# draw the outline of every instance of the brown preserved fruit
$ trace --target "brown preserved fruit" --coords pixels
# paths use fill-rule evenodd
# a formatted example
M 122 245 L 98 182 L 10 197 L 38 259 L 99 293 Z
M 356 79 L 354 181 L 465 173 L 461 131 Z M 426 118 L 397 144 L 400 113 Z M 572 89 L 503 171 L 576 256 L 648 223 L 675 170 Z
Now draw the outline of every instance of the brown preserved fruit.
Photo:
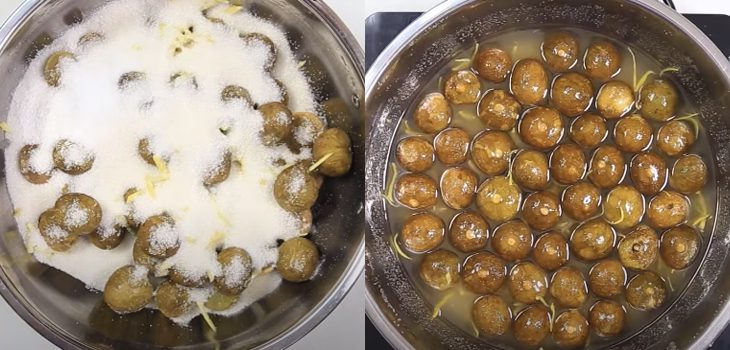
M 619 259 L 624 266 L 630 269 L 637 270 L 646 270 L 656 261 L 659 249 L 659 238 L 654 230 L 647 226 L 641 225 L 621 239 L 617 247 Z
M 511 323 L 511 310 L 504 301 L 503 299 L 495 295 L 485 295 L 476 300 L 472 308 L 472 319 L 477 329 L 487 335 L 494 336 L 502 335 L 509 331 Z
M 540 62 L 531 58 L 519 60 L 515 65 L 510 80 L 510 90 L 520 103 L 524 105 L 535 105 L 543 102 L 547 94 L 549 81 L 547 72 Z
M 401 230 L 401 237 L 405 247 L 409 250 L 416 253 L 422 253 L 437 248 L 443 242 L 445 231 L 444 224 L 441 218 L 429 212 L 423 212 L 414 214 L 407 218 Z
M 607 259 L 597 263 L 589 270 L 589 286 L 591 291 L 599 297 L 612 297 L 623 293 L 627 277 L 626 271 L 619 261 L 612 259 Z
M 613 226 L 619 229 L 626 229 L 637 225 L 643 217 L 645 212 L 645 203 L 643 195 L 634 188 L 627 185 L 619 185 L 609 192 L 603 205 L 604 219 Z
M 592 42 L 585 53 L 584 62 L 584 67 L 588 76 L 595 79 L 602 80 L 606 80 L 612 77 L 618 73 L 621 67 L 621 56 L 616 46 L 612 43 L 602 39 L 599 39 Z
M 520 115 L 521 106 L 517 100 L 505 90 L 497 89 L 489 91 L 484 95 L 479 103 L 478 110 L 479 117 L 487 129 L 493 130 L 506 131 L 513 129 Z
M 663 158 L 655 153 L 651 152 L 645 152 L 635 155 L 631 160 L 629 168 L 629 173 L 636 189 L 643 194 L 648 195 L 654 195 L 663 189 L 667 180 L 667 169 L 666 164 Z
M 312 149 L 312 156 L 315 161 L 320 163 L 316 170 L 323 175 L 330 177 L 336 177 L 344 175 L 349 172 L 352 164 L 352 157 L 351 140 L 346 132 L 338 128 L 329 128 L 317 136 L 314 141 Z
M 638 114 L 633 114 L 620 119 L 616 124 L 614 130 L 614 139 L 617 147 L 624 152 L 637 153 L 644 150 L 649 147 L 653 137 L 653 130 L 650 124 L 642 117 Z
M 563 123 L 560 115 L 556 110 L 545 107 L 533 107 L 525 112 L 519 125 L 518 130 L 521 139 L 527 144 L 539 150 L 546 150 L 551 148 L 557 144 L 561 139 L 564 132 Z
M 319 256 L 319 251 L 316 245 L 308 239 L 301 237 L 295 237 L 284 242 L 279 248 L 278 256 L 276 264 L 276 269 L 285 281 L 294 282 L 304 282 L 313 278 L 320 261 Z
M 452 252 L 440 249 L 426 254 L 420 264 L 419 271 L 421 279 L 430 287 L 439 290 L 445 290 L 452 287 L 458 283 L 460 278 L 459 275 L 460 269 L 458 256 Z
M 591 149 L 599 145 L 607 137 L 607 128 L 605 120 L 600 116 L 591 113 L 587 113 L 573 120 L 570 126 L 569 134 L 571 139 L 577 144 L 584 148 Z
M 465 167 L 456 167 L 445 170 L 442 175 L 440 182 L 440 186 L 442 199 L 446 205 L 453 209 L 459 210 L 467 207 L 471 205 L 474 199 L 479 179 L 475 172 Z
M 556 300 L 558 304 L 564 307 L 575 308 L 579 307 L 584 303 L 587 298 L 588 291 L 585 280 L 580 271 L 572 267 L 563 267 L 554 273 L 550 285 L 550 295 Z
M 52 169 L 45 171 L 40 171 L 32 167 L 30 159 L 38 149 L 39 145 L 35 144 L 27 144 L 20 149 L 18 159 L 18 167 L 22 176 L 29 182 L 35 184 L 43 184 L 48 182 L 51 177 Z
M 488 219 L 497 222 L 504 222 L 510 220 L 516 216 L 519 210 L 521 199 L 521 190 L 506 177 L 494 177 L 488 179 L 481 184 L 477 192 L 476 204 L 481 214 Z
M 535 244 L 534 251 L 533 253 L 535 262 L 541 267 L 547 270 L 554 270 L 561 267 L 566 264 L 569 258 L 568 248 L 568 244 L 563 235 L 555 231 L 550 231 L 539 237 Z
M 686 197 L 676 192 L 666 190 L 658 193 L 655 197 L 650 200 L 647 212 L 647 216 L 650 226 L 660 229 L 670 228 L 686 222 L 689 216 L 690 203 Z
M 522 262 L 512 267 L 509 277 L 509 289 L 515 301 L 527 304 L 538 302 L 540 298 L 544 298 L 548 290 L 548 281 L 545 273 L 541 268 L 530 262 Z
M 582 221 L 587 219 L 597 214 L 602 201 L 601 192 L 596 186 L 588 182 L 580 182 L 566 188 L 562 195 L 562 207 L 565 214 L 569 217 L 575 220 Z
M 435 180 L 425 174 L 415 174 L 411 173 L 400 176 L 396 181 L 394 190 L 397 201 L 409 208 L 414 209 L 422 209 L 435 205 L 437 200 L 437 190 L 438 186 Z
M 499 226 L 494 230 L 494 235 L 492 239 L 492 246 L 496 253 L 509 262 L 523 259 L 527 257 L 532 249 L 533 237 L 529 227 L 521 220 L 513 220 L 506 222 Z
M 464 285 L 471 291 L 478 294 L 487 294 L 496 292 L 504 283 L 506 279 L 507 269 L 504 260 L 495 255 L 488 252 L 481 252 L 468 256 L 464 262 L 461 276 Z
M 593 261 L 601 259 L 608 256 L 612 252 L 616 236 L 613 228 L 601 219 L 593 219 L 579 225 L 573 232 L 570 239 L 571 250 L 579 259 L 587 261 Z
M 704 187 L 708 180 L 708 170 L 706 165 L 700 156 L 692 154 L 680 157 L 673 166 L 669 178 L 669 185 L 671 187 L 679 192 L 686 194 L 691 194 L 699 191 Z
M 520 312 L 515 319 L 513 326 L 513 332 L 516 340 L 520 343 L 527 346 L 535 347 L 541 343 L 547 336 L 550 332 L 550 327 L 551 321 L 549 312 L 543 305 L 531 305 Z
M 463 252 L 472 252 L 486 247 L 489 234 L 489 225 L 478 213 L 471 211 L 464 211 L 455 215 L 450 224 L 449 233 L 449 240 L 455 248 Z
M 445 97 L 440 93 L 431 93 L 423 97 L 423 98 L 418 104 L 414 116 L 415 123 L 418 128 L 425 133 L 430 134 L 434 134 L 448 127 L 451 121 L 452 115 L 452 109 Z
M 449 128 L 439 133 L 434 140 L 434 149 L 437 159 L 442 163 L 446 165 L 454 165 L 462 163 L 467 160 L 467 153 L 469 148 L 470 138 L 469 134 L 461 128 Z
M 559 199 L 554 193 L 546 191 L 542 191 L 532 193 L 525 199 L 522 210 L 522 218 L 534 229 L 540 231 L 551 229 L 559 222 L 562 212 Z
M 424 138 L 420 137 L 408 137 L 399 141 L 396 150 L 396 157 L 400 165 L 406 170 L 412 172 L 422 172 L 431 168 L 434 162 L 434 149 L 430 142 Z
M 579 52 L 579 45 L 576 38 L 571 33 L 564 31 L 546 33 L 541 49 L 542 56 L 548 66 L 555 71 L 561 72 L 570 70 L 577 63 Z
M 593 100 L 593 86 L 590 80 L 581 74 L 572 72 L 559 75 L 554 80 L 550 92 L 551 101 L 558 111 L 570 117 L 575 117 L 586 111 L 590 106 Z
M 517 147 L 508 134 L 500 131 L 486 131 L 477 135 L 474 139 L 471 146 L 471 157 L 478 169 L 488 175 L 492 176 L 502 174 L 508 169 L 511 152 Z
M 622 153 L 614 146 L 610 145 L 602 145 L 595 150 L 590 161 L 588 174 L 588 178 L 593 184 L 602 189 L 612 188 L 620 183 L 624 177 L 626 169 L 625 160 Z
M 695 260 L 698 255 L 701 243 L 700 234 L 692 227 L 685 225 L 672 228 L 664 232 L 661 238 L 660 253 L 664 262 L 670 267 L 675 270 L 681 270 L 687 268 Z
M 609 300 L 598 300 L 591 308 L 589 314 L 589 322 L 591 326 L 597 334 L 602 337 L 611 337 L 619 335 L 624 328 L 625 320 L 625 310 L 619 303 Z
M 552 336 L 555 343 L 564 348 L 579 348 L 585 346 L 589 333 L 589 324 L 585 317 L 577 310 L 568 310 L 559 315 L 555 320 L 552 329 Z
M 498 48 L 485 48 L 478 52 L 474 60 L 474 68 L 481 77 L 488 81 L 495 83 L 500 83 L 504 81 L 509 74 L 512 67 L 512 60 L 508 53 Z
M 667 289 L 665 283 L 661 277 L 652 271 L 645 271 L 633 277 L 628 283 L 626 287 L 626 300 L 634 308 L 642 311 L 655 309 L 663 305 L 667 295 Z
M 687 152 L 692 146 L 696 140 L 694 129 L 685 122 L 678 120 L 674 120 L 665 124 L 658 130 L 657 139 L 657 148 L 663 153 L 671 157 L 679 156 Z
M 559 183 L 565 185 L 570 185 L 576 183 L 582 179 L 586 171 L 586 158 L 582 149 L 577 145 L 573 143 L 565 143 L 556 147 L 551 154 L 550 159 L 550 168 L 553 179 Z
M 633 89 L 623 81 L 613 80 L 608 82 L 607 82 L 600 88 L 596 98 L 596 107 L 602 116 L 607 119 L 616 119 L 621 117 L 628 113 L 634 105 L 635 102 Z
M 547 158 L 544 153 L 532 150 L 521 150 L 515 157 L 513 161 L 511 174 L 514 181 L 521 187 L 525 189 L 534 191 L 543 190 L 547 187 L 549 180 L 549 163 Z
M 658 78 L 643 85 L 639 92 L 639 102 L 638 107 L 642 115 L 650 119 L 657 121 L 665 121 L 671 119 L 674 115 L 677 108 L 679 97 L 678 93 L 673 83 L 665 79 Z
M 448 101 L 454 104 L 473 104 L 477 102 L 481 93 L 481 84 L 478 77 L 475 74 L 468 70 L 461 70 L 459 71 L 453 72 L 444 79 L 444 95 Z

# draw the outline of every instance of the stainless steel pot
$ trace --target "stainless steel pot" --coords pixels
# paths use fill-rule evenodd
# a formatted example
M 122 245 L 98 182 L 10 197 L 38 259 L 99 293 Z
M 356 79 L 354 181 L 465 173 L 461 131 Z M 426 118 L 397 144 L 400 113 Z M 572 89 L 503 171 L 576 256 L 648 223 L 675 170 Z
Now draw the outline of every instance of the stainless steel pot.
M 11 232 L 16 229 L 6 185 L 0 191 L 0 292 L 14 310 L 37 331 L 63 349 L 156 349 L 169 348 L 192 349 L 282 349 L 292 344 L 311 330 L 337 306 L 360 275 L 364 264 L 364 235 L 362 207 L 363 193 L 363 139 L 364 127 L 360 103 L 363 93 L 363 52 L 351 34 L 336 16 L 321 0 L 262 0 L 245 2 L 254 12 L 284 26 L 296 55 L 307 62 L 304 68 L 315 86 L 317 99 L 333 125 L 345 128 L 352 138 L 355 158 L 352 172 L 345 177 L 327 181 L 321 197 L 313 210 L 317 231 L 313 238 L 325 257 L 321 272 L 314 281 L 300 284 L 285 283 L 273 293 L 258 301 L 241 314 L 230 318 L 214 318 L 219 332 L 211 334 L 198 318 L 188 328 L 176 327 L 157 312 L 147 311 L 125 316 L 117 316 L 105 306 L 100 295 L 87 290 L 82 283 L 63 273 L 38 263 L 27 253 L 19 236 Z M 7 115 L 13 91 L 27 68 L 27 60 L 66 28 L 82 20 L 84 15 L 109 0 L 26 0 L 0 29 L 0 71 L 4 72 L 0 92 L 0 115 Z M 13 335 L 1 332 L 6 338 Z
M 423 15 L 403 31 L 378 58 L 366 75 L 366 112 L 370 119 L 366 149 L 366 218 L 369 231 L 366 240 L 367 315 L 395 348 L 464 349 L 480 349 L 497 347 L 454 328 L 440 318 L 431 321 L 431 310 L 414 288 L 388 243 L 390 233 L 383 196 L 388 157 L 397 126 L 422 87 L 439 68 L 456 54 L 479 40 L 501 31 L 549 25 L 576 26 L 617 38 L 645 51 L 665 66 L 680 67 L 679 81 L 701 111 L 715 155 L 718 200 L 713 232 L 702 264 L 687 288 L 670 309 L 640 332 L 615 346 L 624 349 L 703 349 L 709 346 L 730 319 L 730 280 L 727 257 L 730 240 L 730 101 L 730 63 L 706 36 L 688 20 L 662 4 L 652 0 L 596 0 L 588 2 L 581 0 L 448 0 Z

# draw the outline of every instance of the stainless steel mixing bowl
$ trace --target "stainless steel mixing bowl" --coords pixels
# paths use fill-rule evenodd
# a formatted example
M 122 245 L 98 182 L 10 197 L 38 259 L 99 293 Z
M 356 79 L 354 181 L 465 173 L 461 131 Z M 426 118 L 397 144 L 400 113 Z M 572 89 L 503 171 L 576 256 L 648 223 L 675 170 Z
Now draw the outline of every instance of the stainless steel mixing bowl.
M 698 271 L 683 293 L 669 310 L 634 336 L 613 347 L 625 349 L 705 349 L 730 320 L 730 278 L 727 258 L 730 239 L 730 63 L 706 36 L 688 20 L 655 0 L 448 0 L 423 15 L 401 33 L 379 57 L 366 75 L 366 113 L 370 119 L 366 149 L 366 220 L 369 231 L 366 237 L 367 314 L 381 332 L 396 348 L 463 349 L 481 349 L 498 347 L 454 328 L 442 319 L 431 319 L 431 310 L 413 286 L 387 241 L 391 236 L 383 197 L 388 157 L 397 126 L 424 84 L 450 59 L 479 40 L 502 31 L 552 25 L 580 27 L 616 38 L 643 50 L 666 67 L 680 67 L 678 79 L 702 114 L 702 121 L 708 131 L 715 158 L 717 181 L 717 213 L 706 253 Z
M 241 314 L 230 318 L 213 317 L 219 331 L 213 335 L 198 317 L 188 328 L 174 326 L 157 312 L 147 311 L 125 316 L 116 315 L 104 305 L 100 294 L 91 292 L 81 283 L 66 274 L 38 263 L 26 252 L 22 240 L 17 234 L 6 185 L 0 191 L 0 293 L 20 316 L 41 334 L 60 347 L 66 349 L 154 349 L 169 348 L 192 349 L 279 349 L 287 347 L 306 334 L 327 316 L 340 302 L 361 273 L 363 267 L 364 235 L 362 207 L 363 193 L 363 140 L 364 126 L 360 103 L 363 93 L 363 53 L 349 31 L 321 0 L 262 0 L 245 2 L 255 13 L 283 25 L 298 57 L 307 62 L 304 68 L 315 87 L 317 98 L 332 124 L 346 129 L 353 140 L 354 163 L 352 172 L 345 177 L 327 181 L 313 212 L 318 232 L 312 236 L 325 257 L 321 272 L 312 282 L 297 284 L 285 283 L 273 293 L 255 303 Z M 27 60 L 62 31 L 108 0 L 26 0 L 0 29 L 0 71 L 4 72 L 0 90 L 0 116 L 8 113 L 12 92 L 27 68 Z M 6 337 L 13 335 L 0 331 Z

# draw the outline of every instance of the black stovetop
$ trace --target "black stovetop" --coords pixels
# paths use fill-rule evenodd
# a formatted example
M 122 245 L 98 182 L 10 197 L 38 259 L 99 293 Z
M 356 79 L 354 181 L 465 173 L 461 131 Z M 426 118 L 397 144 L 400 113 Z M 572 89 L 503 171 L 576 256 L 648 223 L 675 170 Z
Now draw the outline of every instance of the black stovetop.
M 370 67 L 377 57 L 394 38 L 410 23 L 420 16 L 420 12 L 382 12 L 371 15 L 366 22 L 366 68 Z M 730 16 L 713 14 L 689 14 L 684 15 L 701 29 L 718 47 L 726 57 L 730 57 L 730 35 L 727 30 L 730 26 Z M 366 349 L 388 350 L 392 348 L 366 316 Z M 711 350 L 730 349 L 730 327 L 727 327 L 710 348 Z

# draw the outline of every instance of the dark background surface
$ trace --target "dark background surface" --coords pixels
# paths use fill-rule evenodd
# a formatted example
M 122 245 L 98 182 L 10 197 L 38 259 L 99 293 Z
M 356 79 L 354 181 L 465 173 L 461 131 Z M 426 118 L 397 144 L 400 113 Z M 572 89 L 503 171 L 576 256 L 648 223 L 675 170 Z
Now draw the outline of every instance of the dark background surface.
M 386 13 L 375 13 L 366 20 L 366 41 L 365 45 L 366 57 L 366 70 L 370 67 L 377 57 L 398 34 L 421 14 L 417 12 L 390 12 Z M 720 49 L 726 57 L 730 56 L 730 16 L 711 14 L 688 14 L 684 15 L 701 29 Z M 389 344 L 380 334 L 373 324 L 366 318 L 366 349 L 388 350 L 392 348 Z M 726 328 L 721 334 L 710 349 L 716 350 L 725 349 L 730 349 L 730 328 Z

